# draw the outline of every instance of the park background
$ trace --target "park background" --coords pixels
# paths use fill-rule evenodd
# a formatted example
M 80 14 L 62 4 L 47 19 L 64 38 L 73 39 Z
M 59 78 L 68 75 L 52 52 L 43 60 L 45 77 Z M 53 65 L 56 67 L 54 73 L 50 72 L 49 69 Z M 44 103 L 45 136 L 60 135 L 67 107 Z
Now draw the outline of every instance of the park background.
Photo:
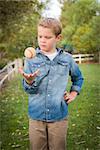
M 52 12 L 53 17 L 61 18 L 63 29 L 63 37 L 62 41 L 58 45 L 73 55 L 76 54 L 94 54 L 94 61 L 86 61 L 79 65 L 84 77 L 84 84 L 81 93 L 74 102 L 69 105 L 69 117 L 68 140 L 68 150 L 100 150 L 100 118 L 99 120 L 100 112 L 99 102 L 100 98 L 100 65 L 99 67 L 100 59 L 100 4 L 98 0 L 59 0 L 57 4 L 60 9 L 56 9 L 57 12 L 56 15 Z M 24 51 L 26 47 L 32 46 L 37 47 L 37 29 L 36 25 L 41 16 L 41 14 L 46 16 L 50 15 L 50 9 L 56 5 L 51 5 L 54 1 L 50 0 L 46 2 L 46 0 L 41 2 L 37 0 L 7 0 L 3 1 L 0 1 L 0 69 L 2 69 L 7 63 L 16 59 L 23 59 Z M 28 129 L 28 118 L 27 113 L 28 101 L 28 97 L 24 91 L 22 87 L 22 78 L 17 72 L 13 78 L 2 87 L 0 94 L 0 146 L 1 150 L 11 150 L 15 149 L 22 150 L 29 150 Z M 69 89 L 70 85 L 70 78 L 69 83 L 67 90 Z

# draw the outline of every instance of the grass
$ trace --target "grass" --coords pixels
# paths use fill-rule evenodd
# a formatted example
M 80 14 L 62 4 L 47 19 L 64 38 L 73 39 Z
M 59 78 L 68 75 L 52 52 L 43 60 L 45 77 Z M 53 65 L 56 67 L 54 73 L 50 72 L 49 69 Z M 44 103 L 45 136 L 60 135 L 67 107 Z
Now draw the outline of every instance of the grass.
M 4 150 L 11 150 L 15 149 L 22 150 L 28 150 L 29 145 L 28 142 L 28 122 L 27 111 L 28 103 L 27 96 L 23 90 L 22 87 L 21 83 L 21 79 L 19 76 L 9 83 L 9 84 L 6 89 L 3 90 L 0 96 L 1 102 L 1 108 L 0 119 L 1 125 L 0 129 L 1 129 L 0 133 L 1 137 L 0 136 L 1 145 L 1 149 Z
M 100 110 L 99 104 L 100 96 L 99 94 L 100 90 L 100 82 L 99 78 L 100 72 L 99 65 L 94 64 L 84 64 L 79 67 L 81 68 L 84 78 L 84 84 L 81 93 L 74 102 L 69 105 L 69 120 L 68 139 L 68 150 L 99 150 L 100 148 L 100 142 L 99 144 L 100 138 L 100 124 L 99 120 Z
M 68 127 L 67 146 L 68 146 L 67 150 L 99 150 L 100 148 L 100 124 L 99 120 L 100 112 L 99 104 L 100 96 L 99 94 L 100 90 L 100 79 L 99 81 L 100 72 L 99 65 L 97 64 L 83 64 L 81 65 L 80 66 L 80 70 L 81 68 L 84 78 L 84 84 L 81 93 L 76 99 L 74 102 L 69 105 L 69 123 Z M 1 92 L 0 97 L 0 112 L 0 138 L 1 150 L 29 150 L 28 128 L 28 119 L 27 115 L 28 103 L 28 98 L 22 88 L 20 75 L 19 77 L 18 75 L 14 80 L 9 83 L 5 89 Z

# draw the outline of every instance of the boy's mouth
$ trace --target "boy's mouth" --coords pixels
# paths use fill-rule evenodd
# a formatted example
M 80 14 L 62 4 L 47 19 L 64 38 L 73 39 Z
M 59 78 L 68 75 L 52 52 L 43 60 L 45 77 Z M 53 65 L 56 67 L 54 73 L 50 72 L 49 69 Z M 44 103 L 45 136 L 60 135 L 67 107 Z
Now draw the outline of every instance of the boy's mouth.
M 46 45 L 42 45 L 41 43 L 40 47 L 46 47 Z

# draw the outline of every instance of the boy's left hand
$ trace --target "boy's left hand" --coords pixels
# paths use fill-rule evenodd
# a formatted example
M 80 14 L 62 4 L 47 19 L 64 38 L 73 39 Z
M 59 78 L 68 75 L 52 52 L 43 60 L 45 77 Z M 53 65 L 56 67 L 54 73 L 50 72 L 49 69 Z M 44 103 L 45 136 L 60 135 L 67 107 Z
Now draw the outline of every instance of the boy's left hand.
M 22 68 L 19 68 L 19 73 L 23 76 L 27 83 L 31 85 L 36 77 L 39 75 L 40 71 L 38 68 L 34 73 L 32 73 L 28 74 L 24 72 Z
M 77 96 L 77 92 L 75 91 L 70 92 L 72 93 L 65 92 L 64 95 L 64 99 L 66 102 L 68 104 L 73 101 L 76 97 Z

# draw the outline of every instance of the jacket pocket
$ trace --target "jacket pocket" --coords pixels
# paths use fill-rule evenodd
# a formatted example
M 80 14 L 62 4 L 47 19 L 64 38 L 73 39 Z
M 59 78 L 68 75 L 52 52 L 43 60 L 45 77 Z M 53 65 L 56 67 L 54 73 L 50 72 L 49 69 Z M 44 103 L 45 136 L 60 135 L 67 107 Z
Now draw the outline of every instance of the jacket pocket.
M 62 75 L 66 75 L 69 71 L 68 62 L 60 61 L 56 62 L 58 63 L 57 72 L 58 74 Z
M 40 74 L 38 75 L 44 75 L 46 71 L 45 63 L 43 62 L 36 62 L 32 64 L 32 70 L 33 72 L 39 69 L 40 70 Z

